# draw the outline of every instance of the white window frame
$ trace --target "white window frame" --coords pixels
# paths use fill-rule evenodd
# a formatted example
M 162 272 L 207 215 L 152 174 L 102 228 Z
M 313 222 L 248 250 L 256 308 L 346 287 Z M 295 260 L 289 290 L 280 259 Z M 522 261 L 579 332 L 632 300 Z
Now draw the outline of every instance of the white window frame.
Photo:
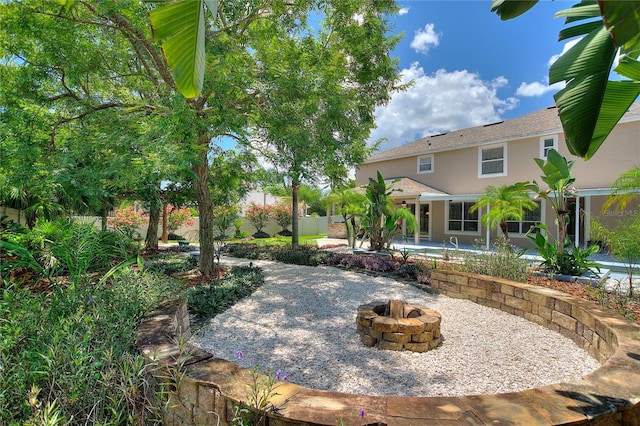
M 417 158 L 417 173 L 420 174 L 433 173 L 434 169 L 434 157 L 433 153 L 428 155 L 424 155 Z M 430 169 L 428 170 L 422 170 L 420 169 L 421 163 L 421 159 L 423 159 L 424 158 L 430 158 Z
M 546 151 L 550 149 L 555 149 L 557 152 L 558 148 L 558 136 L 556 135 L 550 135 L 546 136 L 540 137 L 540 158 L 545 159 L 547 158 Z M 548 140 L 553 140 L 553 145 L 550 147 L 546 147 L 544 143 Z
M 542 224 L 546 223 L 545 220 L 545 211 L 546 207 L 545 200 L 533 200 L 539 203 L 540 215 L 540 220 L 538 223 Z M 521 238 L 525 238 L 526 234 L 527 233 L 517 232 L 513 232 L 509 231 L 509 237 Z M 522 222 L 524 221 L 519 221 L 518 220 L 520 232 L 522 229 Z M 513 221 L 509 220 L 511 221 L 506 221 L 512 223 L 517 221 Z
M 506 142 L 501 144 L 498 144 L 482 146 L 478 147 L 478 178 L 487 178 L 494 177 L 507 176 L 507 146 Z M 493 149 L 496 148 L 502 148 L 503 152 L 503 159 L 502 157 L 503 165 L 503 172 L 498 173 L 483 174 L 482 169 L 483 164 L 482 155 L 484 150 Z
M 478 216 L 477 223 L 477 231 L 464 231 L 464 222 L 465 224 L 464 216 L 464 203 L 471 205 L 475 204 L 475 200 L 447 200 L 445 204 L 445 234 L 456 235 L 470 235 L 477 236 L 481 235 L 482 227 L 482 216 L 480 211 L 481 209 L 475 210 Z M 463 217 L 461 226 L 462 230 L 449 230 L 449 223 L 450 221 L 449 216 L 450 204 L 453 203 L 463 203 Z

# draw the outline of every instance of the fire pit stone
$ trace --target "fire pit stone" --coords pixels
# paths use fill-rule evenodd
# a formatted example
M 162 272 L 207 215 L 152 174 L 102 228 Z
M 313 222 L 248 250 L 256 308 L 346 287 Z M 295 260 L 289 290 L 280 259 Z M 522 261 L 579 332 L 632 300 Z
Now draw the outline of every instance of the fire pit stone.
M 440 331 L 441 316 L 438 312 L 423 306 L 411 305 L 399 300 L 389 300 L 388 302 L 376 301 L 361 305 L 357 309 L 356 326 L 362 342 L 367 346 L 381 349 L 401 351 L 406 350 L 417 352 L 425 352 L 435 348 L 441 344 L 442 338 Z

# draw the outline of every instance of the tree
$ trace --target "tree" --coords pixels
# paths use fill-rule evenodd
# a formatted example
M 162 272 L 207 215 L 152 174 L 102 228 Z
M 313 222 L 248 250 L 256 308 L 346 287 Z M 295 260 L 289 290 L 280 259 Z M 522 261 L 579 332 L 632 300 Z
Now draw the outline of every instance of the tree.
M 572 8 L 559 12 L 556 16 L 566 17 L 566 24 L 580 23 L 566 28 L 560 32 L 559 41 L 580 36 L 581 40 L 556 61 L 549 69 L 549 84 L 566 81 L 566 87 L 557 92 L 554 96 L 564 130 L 566 142 L 571 153 L 588 159 L 592 157 L 621 118 L 640 93 L 640 63 L 638 59 L 640 52 L 640 0 L 612 1 L 598 0 L 598 2 L 585 1 L 575 4 Z M 504 0 L 493 0 L 490 8 L 504 20 L 511 19 L 521 15 L 535 5 L 538 1 Z M 613 71 L 626 80 L 608 79 L 616 56 L 620 58 Z
M 214 17 L 209 17 L 205 24 L 213 36 L 205 51 L 205 64 L 210 78 L 203 82 L 203 93 L 196 99 L 187 100 L 177 93 L 177 86 L 168 65 L 150 34 L 147 17 L 148 5 L 136 1 L 96 2 L 67 1 L 60 9 L 57 3 L 33 1 L 0 3 L 0 51 L 3 62 L 12 73 L 20 74 L 20 102 L 29 104 L 29 117 L 40 117 L 37 127 L 44 145 L 56 147 L 62 133 L 74 123 L 83 123 L 92 115 L 101 118 L 105 127 L 119 123 L 125 118 L 138 121 L 140 129 L 162 128 L 162 134 L 149 139 L 157 144 L 178 147 L 185 154 L 177 157 L 183 167 L 190 169 L 193 189 L 199 207 L 201 252 L 200 266 L 205 277 L 213 273 L 213 204 L 210 183 L 212 158 L 221 151 L 215 147 L 214 139 L 221 136 L 242 138 L 255 105 L 255 65 L 250 44 L 246 37 L 248 26 L 258 19 L 278 19 L 259 2 L 246 8 L 230 4 Z
M 392 213 L 390 196 L 393 191 L 392 188 L 394 181 L 388 186 L 380 172 L 378 170 L 376 179 L 370 178 L 365 193 L 367 201 L 366 209 L 361 223 L 365 233 L 364 237 L 369 239 L 370 243 L 370 249 L 375 251 L 383 249 L 385 245 L 385 239 L 383 233 L 383 225 L 385 217 L 390 217 Z
M 270 236 L 265 232 L 263 231 L 271 217 L 272 209 L 272 205 L 261 205 L 251 202 L 247 208 L 245 212 L 245 216 L 250 223 L 256 228 L 256 232 L 253 237 L 260 238 L 267 238 Z
M 509 241 L 507 221 L 512 220 L 520 221 L 523 218 L 525 209 L 531 211 L 537 208 L 538 204 L 530 198 L 529 192 L 538 188 L 528 182 L 519 182 L 511 185 L 488 186 L 484 194 L 479 197 L 475 204 L 471 207 L 470 211 L 473 212 L 481 208 L 488 208 L 488 210 L 482 217 L 482 223 L 492 229 L 494 229 L 499 226 L 506 240 Z
M 271 217 L 276 223 L 282 227 L 282 230 L 277 234 L 285 236 L 290 236 L 292 232 L 287 229 L 292 224 L 292 217 L 291 204 L 285 202 L 281 202 L 272 207 L 271 212 Z
M 337 165 L 354 165 L 363 161 L 370 151 L 365 142 L 374 124 L 374 109 L 388 100 L 398 78 L 397 61 L 390 58 L 388 53 L 398 41 L 398 37 L 388 37 L 389 25 L 385 17 L 398 10 L 391 2 L 370 2 L 362 0 L 341 0 L 317 3 L 323 18 L 319 28 L 312 28 L 305 23 L 294 31 L 265 21 L 255 27 L 260 34 L 261 44 L 257 46 L 256 59 L 261 65 L 260 73 L 264 77 L 260 94 L 261 108 L 252 138 L 252 146 L 268 161 L 286 174 L 291 187 L 293 217 L 292 228 L 292 247 L 298 247 L 298 206 L 300 184 L 328 175 L 328 170 L 338 170 Z
M 367 198 L 364 193 L 353 188 L 340 187 L 331 191 L 322 201 L 327 205 L 336 207 L 336 213 L 342 215 L 346 230 L 347 239 L 350 247 L 355 248 L 356 237 L 361 225 L 361 220 L 365 213 Z

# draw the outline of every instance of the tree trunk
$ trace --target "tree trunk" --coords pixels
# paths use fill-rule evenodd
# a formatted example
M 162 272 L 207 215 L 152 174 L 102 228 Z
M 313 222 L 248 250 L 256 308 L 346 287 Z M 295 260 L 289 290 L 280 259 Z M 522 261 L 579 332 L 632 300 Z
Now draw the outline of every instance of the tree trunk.
M 107 218 L 108 214 L 108 210 L 107 203 L 103 201 L 102 205 L 103 204 L 101 211 L 101 229 L 103 232 L 107 230 L 107 226 L 108 222 Z
M 168 241 L 168 204 L 164 202 L 163 206 L 162 225 L 162 240 L 165 245 Z
M 158 249 L 158 240 L 157 236 L 158 230 L 158 225 L 160 216 L 161 204 L 152 200 L 150 203 L 149 222 L 147 231 L 145 239 L 145 247 L 148 249 Z
M 298 180 L 294 179 L 292 182 L 292 248 L 297 249 L 299 246 L 299 232 L 298 203 L 298 190 L 300 185 Z
M 202 149 L 199 154 L 199 162 L 192 165 L 192 170 L 196 176 L 193 182 L 199 214 L 200 271 L 204 277 L 213 278 L 215 266 L 214 259 L 214 237 L 213 214 L 213 205 L 211 193 L 208 186 L 208 181 L 210 174 L 210 167 L 208 161 L 208 149 Z

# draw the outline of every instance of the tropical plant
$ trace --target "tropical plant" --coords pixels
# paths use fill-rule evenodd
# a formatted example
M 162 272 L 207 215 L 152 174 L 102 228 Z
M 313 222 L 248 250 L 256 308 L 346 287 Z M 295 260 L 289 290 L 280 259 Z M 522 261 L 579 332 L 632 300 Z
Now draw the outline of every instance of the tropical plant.
M 392 186 L 397 180 L 392 181 L 388 186 L 382 175 L 378 170 L 376 179 L 370 178 L 365 193 L 367 201 L 366 209 L 362 221 L 362 227 L 364 231 L 364 236 L 363 241 L 369 239 L 371 250 L 382 250 L 385 246 L 386 241 L 383 232 L 384 217 L 390 217 L 392 212 L 392 202 L 390 196 L 393 191 Z
M 593 219 L 591 228 L 593 237 L 603 242 L 609 249 L 612 255 L 619 259 L 624 263 L 627 273 L 629 287 L 628 290 L 629 297 L 633 296 L 633 274 L 635 265 L 640 261 L 640 217 L 636 215 L 621 221 L 612 229 L 608 229 L 599 221 Z
M 640 64 L 638 60 L 640 40 L 640 0 L 612 1 L 581 1 L 569 9 L 558 12 L 556 16 L 565 17 L 567 25 L 576 24 L 561 30 L 559 41 L 574 37 L 582 38 L 551 65 L 549 72 L 549 84 L 565 81 L 567 85 L 554 95 L 564 130 L 566 142 L 571 153 L 588 159 L 592 157 L 624 114 L 640 93 Z M 490 8 L 504 20 L 515 18 L 533 7 L 538 1 L 506 0 L 493 0 Z M 612 70 L 624 79 L 609 79 L 615 57 L 619 58 Z
M 387 249 L 391 248 L 391 245 L 395 238 L 402 236 L 404 231 L 409 233 L 413 233 L 417 226 L 417 221 L 414 214 L 409 210 L 405 208 L 392 208 L 391 214 L 384 219 L 383 234 L 384 243 Z
M 348 188 L 340 187 L 331 191 L 328 195 L 324 197 L 323 202 L 327 205 L 336 207 L 336 213 L 342 215 L 345 226 L 348 243 L 350 247 L 355 248 L 357 234 L 360 229 L 362 218 L 365 212 L 365 208 L 367 200 L 365 194 L 353 188 Z
M 640 166 L 636 166 L 631 169 L 621 174 L 612 184 L 610 188 L 611 192 L 603 205 L 602 210 L 603 212 L 615 204 L 616 204 L 618 210 L 624 210 L 629 202 L 640 197 Z
M 538 183 L 534 180 L 533 187 L 537 193 L 536 198 L 542 198 L 550 202 L 552 208 L 556 216 L 557 232 L 557 241 L 556 248 L 557 254 L 561 254 L 566 247 L 567 227 L 570 219 L 569 214 L 568 200 L 577 194 L 577 190 L 573 185 L 576 179 L 571 176 L 571 171 L 574 161 L 569 161 L 554 149 L 550 149 L 547 154 L 547 158 L 546 162 L 539 158 L 533 159 L 545 175 L 541 176 L 542 181 L 548 185 L 548 189 L 544 190 L 540 190 Z
M 591 245 L 584 249 L 573 245 L 570 239 L 566 239 L 562 250 L 558 250 L 559 240 L 552 242 L 549 238 L 546 225 L 542 224 L 538 224 L 530 229 L 526 236 L 535 244 L 539 254 L 543 260 L 541 264 L 544 270 L 550 273 L 556 273 L 573 276 L 579 276 L 590 270 L 600 271 L 599 264 L 595 261 L 588 258 L 599 251 L 599 245 Z
M 233 225 L 235 229 L 234 236 L 236 238 L 240 237 L 241 235 L 241 228 L 243 224 L 243 220 L 240 218 L 238 218 L 233 221 Z
M 506 240 L 509 241 L 507 220 L 521 221 L 524 215 L 525 210 L 531 211 L 538 208 L 538 204 L 529 196 L 529 192 L 538 190 L 536 186 L 528 182 L 518 182 L 512 185 L 488 186 L 483 195 L 479 197 L 475 204 L 471 207 L 470 211 L 474 212 L 480 208 L 488 208 L 487 212 L 482 217 L 482 223 L 490 228 L 494 229 L 499 226 Z

